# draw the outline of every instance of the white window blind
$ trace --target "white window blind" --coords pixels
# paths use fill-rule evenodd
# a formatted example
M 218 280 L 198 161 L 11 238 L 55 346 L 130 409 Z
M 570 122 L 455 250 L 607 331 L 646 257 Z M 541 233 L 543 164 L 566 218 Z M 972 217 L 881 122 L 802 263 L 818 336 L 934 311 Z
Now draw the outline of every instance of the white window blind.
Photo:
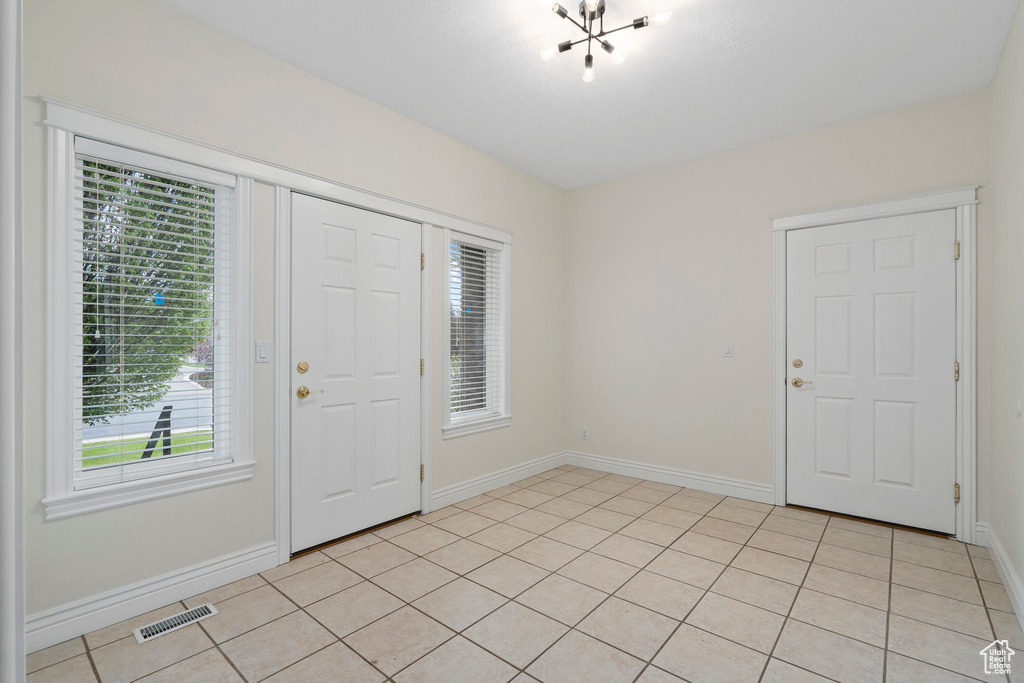
M 75 156 L 74 221 L 71 254 L 71 286 L 73 351 L 74 489 L 81 489 L 228 462 L 232 459 L 235 366 L 232 323 L 233 289 L 233 188 L 188 177 L 182 164 L 168 163 L 168 172 L 80 153 Z
M 450 404 L 450 423 L 503 414 L 505 410 L 506 325 L 504 261 L 502 250 L 489 248 L 453 237 L 449 242 L 450 356 L 449 400 Z

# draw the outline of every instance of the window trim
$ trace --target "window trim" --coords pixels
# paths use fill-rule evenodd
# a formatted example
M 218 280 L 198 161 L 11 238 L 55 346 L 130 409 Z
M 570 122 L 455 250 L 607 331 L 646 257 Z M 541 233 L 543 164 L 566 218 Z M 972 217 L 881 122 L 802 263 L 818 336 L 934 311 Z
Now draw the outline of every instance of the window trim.
M 497 413 L 492 412 L 458 417 L 453 420 L 451 412 L 451 376 L 449 371 L 443 371 L 443 408 L 442 439 L 445 440 L 510 426 L 512 422 L 511 403 L 511 329 L 512 325 L 510 273 L 511 269 L 511 245 L 506 242 L 498 242 L 469 233 L 444 228 L 443 237 L 445 267 L 439 269 L 444 282 L 443 313 L 442 368 L 447 368 L 450 362 L 451 342 L 449 271 L 447 261 L 452 240 L 493 250 L 499 252 L 504 324 L 504 351 L 502 397 L 502 411 Z
M 49 326 L 47 338 L 47 423 L 45 519 L 50 520 L 106 509 L 253 478 L 254 464 L 250 442 L 251 424 L 252 331 L 251 326 L 251 218 L 252 178 L 212 170 L 184 154 L 171 157 L 121 144 L 119 138 L 128 141 L 130 130 L 126 125 L 123 130 L 113 130 L 101 141 L 94 136 L 78 135 L 72 127 L 48 128 L 47 226 L 48 240 L 47 306 Z M 121 482 L 75 490 L 73 431 L 75 413 L 71 382 L 74 326 L 68 312 L 73 301 L 70 237 L 74 228 L 75 151 L 152 166 L 154 158 L 160 170 L 234 188 L 234 274 L 237 284 L 233 299 L 236 409 L 232 430 L 233 460 Z

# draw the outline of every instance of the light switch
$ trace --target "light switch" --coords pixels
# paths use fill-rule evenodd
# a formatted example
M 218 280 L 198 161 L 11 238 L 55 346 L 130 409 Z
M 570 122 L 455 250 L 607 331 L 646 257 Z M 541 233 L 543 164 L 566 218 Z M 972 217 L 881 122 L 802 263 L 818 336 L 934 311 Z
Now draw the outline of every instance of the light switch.
M 270 363 L 269 352 L 269 341 L 255 341 L 255 363 Z
M 722 357 L 733 357 L 733 346 L 732 342 L 723 342 L 722 347 Z

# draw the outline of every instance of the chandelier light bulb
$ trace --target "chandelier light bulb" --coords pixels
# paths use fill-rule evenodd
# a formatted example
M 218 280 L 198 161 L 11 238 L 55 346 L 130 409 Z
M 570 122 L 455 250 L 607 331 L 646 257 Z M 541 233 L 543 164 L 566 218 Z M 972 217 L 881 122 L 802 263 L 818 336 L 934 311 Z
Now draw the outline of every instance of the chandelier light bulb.
M 582 79 L 585 83 L 589 83 L 593 81 L 595 77 L 595 72 L 593 66 L 593 55 L 587 55 L 585 59 L 585 65 L 582 74 Z
M 617 49 L 612 53 L 611 58 L 615 64 L 621 64 L 625 61 L 625 57 L 622 51 Z
M 558 47 L 548 47 L 540 52 L 540 58 L 544 61 L 548 61 L 552 59 L 558 52 Z
M 670 11 L 664 11 L 653 15 L 652 21 L 656 24 L 662 26 L 668 23 L 671 18 L 673 13 Z

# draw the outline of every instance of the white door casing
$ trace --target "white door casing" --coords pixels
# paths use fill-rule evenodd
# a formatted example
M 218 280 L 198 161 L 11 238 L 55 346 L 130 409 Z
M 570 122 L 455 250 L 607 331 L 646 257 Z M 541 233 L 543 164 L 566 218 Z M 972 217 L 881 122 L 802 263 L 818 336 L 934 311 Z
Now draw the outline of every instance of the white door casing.
M 291 552 L 296 551 L 420 510 L 420 388 L 419 384 L 420 314 L 420 224 L 296 193 L 292 194 L 291 289 Z M 313 392 L 304 399 L 295 394 L 301 385 Z M 299 362 L 308 363 L 308 372 L 298 372 Z
M 787 246 L 787 502 L 945 532 L 955 532 L 956 434 L 956 272 L 954 251 L 957 224 L 956 211 L 948 209 L 787 232 Z M 791 381 L 798 377 L 808 383 L 796 388 Z M 797 358 L 803 366 L 792 367 Z

